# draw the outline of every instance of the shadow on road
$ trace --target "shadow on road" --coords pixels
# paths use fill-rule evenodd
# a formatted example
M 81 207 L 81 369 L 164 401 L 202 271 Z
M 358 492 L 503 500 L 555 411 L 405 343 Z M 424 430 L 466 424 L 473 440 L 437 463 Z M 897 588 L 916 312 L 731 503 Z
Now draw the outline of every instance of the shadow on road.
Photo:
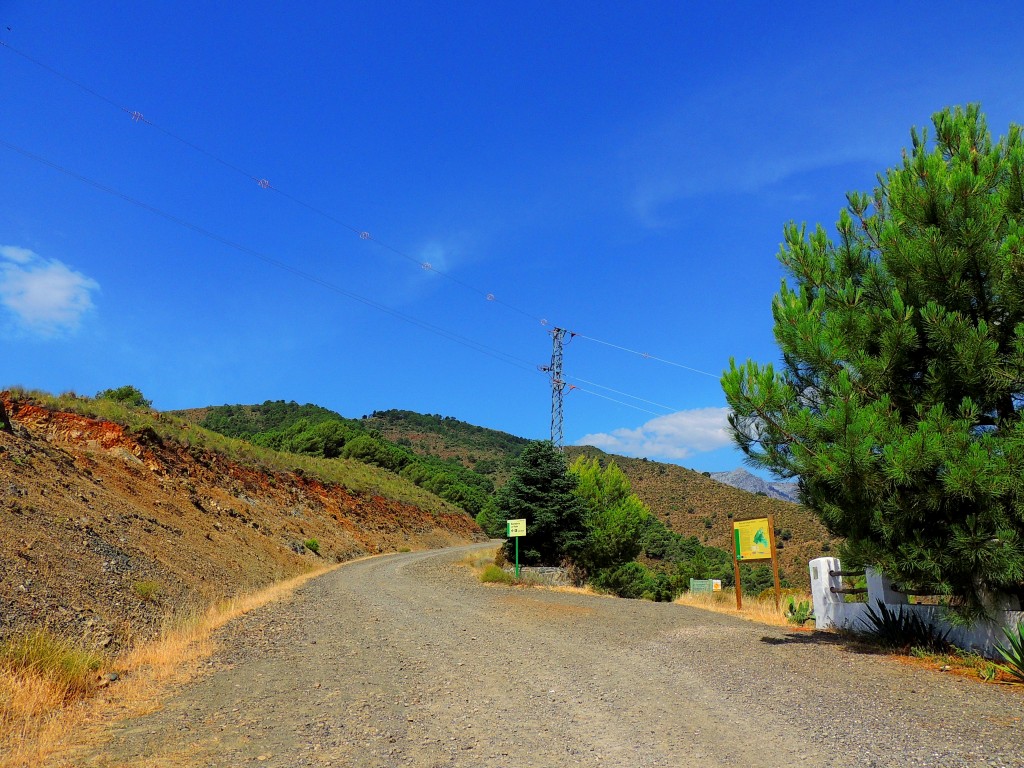
M 760 641 L 766 644 L 779 646 L 792 645 L 835 646 L 854 653 L 869 655 L 885 654 L 884 649 L 866 642 L 857 636 L 847 636 L 832 632 L 815 632 L 790 632 L 781 637 L 777 636 L 763 636 Z

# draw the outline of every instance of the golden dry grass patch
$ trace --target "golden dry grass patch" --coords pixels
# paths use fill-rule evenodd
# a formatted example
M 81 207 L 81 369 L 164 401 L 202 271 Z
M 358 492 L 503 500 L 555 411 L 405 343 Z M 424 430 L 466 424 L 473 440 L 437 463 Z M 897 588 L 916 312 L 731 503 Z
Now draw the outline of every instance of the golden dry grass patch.
M 218 602 L 204 611 L 196 611 L 169 619 L 157 639 L 131 649 L 111 665 L 121 679 L 90 697 L 70 696 L 66 685 L 34 669 L 13 669 L 8 665 L 0 670 L 0 768 L 43 768 L 47 766 L 78 766 L 77 756 L 82 750 L 102 744 L 108 736 L 108 727 L 115 721 L 156 711 L 161 705 L 161 695 L 169 683 L 186 681 L 197 673 L 197 662 L 210 656 L 215 648 L 213 633 L 233 619 L 270 603 L 287 597 L 310 580 L 339 567 L 345 563 L 317 568 L 271 585 L 258 591 Z M 98 672 L 97 678 L 112 668 L 109 664 Z
M 784 613 L 788 602 L 788 596 L 782 599 L 779 608 L 775 607 L 774 597 L 760 598 L 744 597 L 741 610 L 736 610 L 735 593 L 732 589 L 714 593 L 695 594 L 687 592 L 675 599 L 674 604 L 735 616 L 751 622 L 775 626 L 783 626 L 793 629 L 803 629 L 789 622 Z M 804 600 L 810 601 L 812 596 L 808 595 L 795 595 L 794 599 L 798 604 Z

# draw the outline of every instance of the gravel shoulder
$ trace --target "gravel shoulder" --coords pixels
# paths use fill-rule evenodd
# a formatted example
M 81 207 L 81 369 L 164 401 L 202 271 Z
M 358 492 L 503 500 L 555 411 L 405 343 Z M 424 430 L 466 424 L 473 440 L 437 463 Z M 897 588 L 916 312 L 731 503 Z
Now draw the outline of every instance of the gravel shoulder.
M 292 598 L 247 615 L 222 630 L 219 650 L 203 677 L 172 692 L 161 711 L 120 724 L 103 748 L 82 762 L 95 766 L 472 766 L 571 766 L 575 768 L 661 766 L 1021 766 L 1024 695 L 1008 686 L 986 686 L 851 651 L 829 636 L 763 626 L 682 606 L 480 584 L 458 561 L 478 546 L 394 555 L 349 564 L 302 587 Z

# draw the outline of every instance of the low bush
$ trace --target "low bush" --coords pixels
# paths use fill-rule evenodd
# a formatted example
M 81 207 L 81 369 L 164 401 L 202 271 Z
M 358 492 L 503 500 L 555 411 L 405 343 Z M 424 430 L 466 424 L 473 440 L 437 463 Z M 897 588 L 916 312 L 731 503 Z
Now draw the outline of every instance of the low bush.
M 481 582 L 488 583 L 498 583 L 511 584 L 515 582 L 514 576 L 504 570 L 500 567 L 492 564 L 487 566 L 480 577 Z
M 132 588 L 136 595 L 146 602 L 154 602 L 158 599 L 161 590 L 158 582 L 146 580 L 134 583 Z
M 311 538 L 304 541 L 303 543 L 306 548 L 307 549 L 315 554 L 319 554 L 320 550 L 320 544 L 317 538 Z
M 103 657 L 99 654 L 80 648 L 70 641 L 56 636 L 44 630 L 39 630 L 28 634 L 10 639 L 0 647 L 0 666 L 15 674 L 37 675 L 56 684 L 67 699 L 83 696 L 91 691 L 95 683 L 96 673 L 103 665 Z
M 672 601 L 683 589 L 681 581 L 666 574 L 654 571 L 637 562 L 633 561 L 620 566 L 599 571 L 590 581 L 595 589 L 629 599 L 646 599 L 656 601 Z

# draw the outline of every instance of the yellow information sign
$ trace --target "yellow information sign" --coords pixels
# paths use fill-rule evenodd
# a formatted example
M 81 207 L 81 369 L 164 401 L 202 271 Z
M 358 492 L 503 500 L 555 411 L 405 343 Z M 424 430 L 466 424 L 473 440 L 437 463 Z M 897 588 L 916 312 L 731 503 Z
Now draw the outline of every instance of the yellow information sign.
M 526 534 L 526 520 L 524 519 L 507 520 L 507 537 L 511 538 L 516 537 L 524 537 Z
M 734 534 L 736 557 L 737 561 L 772 559 L 771 539 L 771 523 L 768 517 L 743 521 L 734 521 Z

